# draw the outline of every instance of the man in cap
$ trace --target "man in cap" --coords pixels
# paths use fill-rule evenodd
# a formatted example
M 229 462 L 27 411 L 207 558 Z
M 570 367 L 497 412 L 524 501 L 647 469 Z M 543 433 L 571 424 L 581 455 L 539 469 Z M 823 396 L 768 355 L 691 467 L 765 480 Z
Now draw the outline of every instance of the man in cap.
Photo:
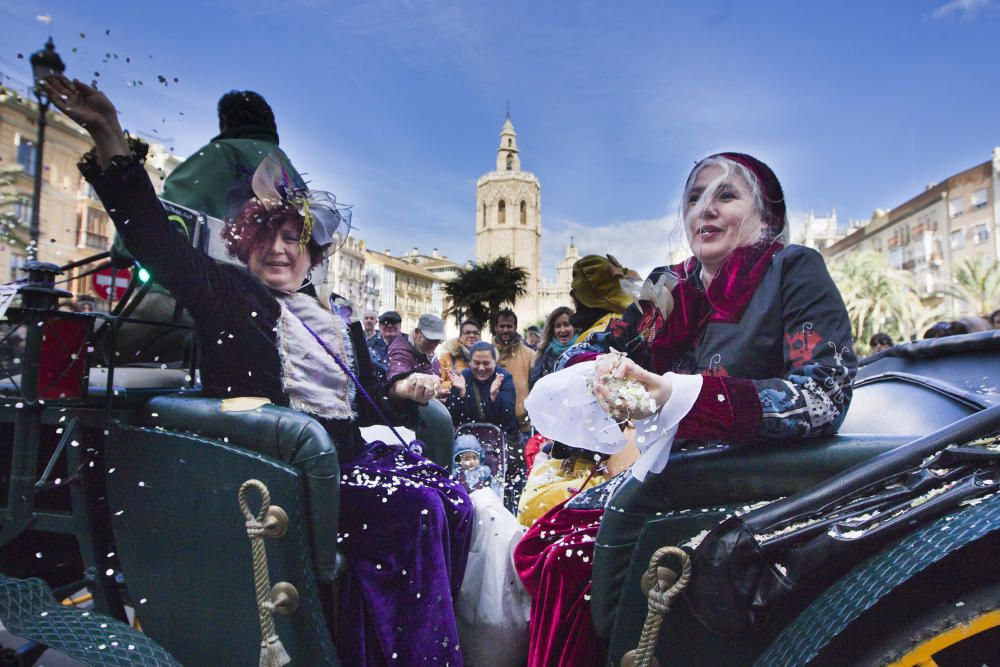
M 420 315 L 417 325 L 413 330 L 410 337 L 398 336 L 390 342 L 388 349 L 388 371 L 387 375 L 390 386 L 406 379 L 415 374 L 432 375 L 440 380 L 439 363 L 434 353 L 436 349 L 446 338 L 444 321 L 440 317 L 429 313 Z
M 541 331 L 537 325 L 531 325 L 525 330 L 524 339 L 524 343 L 533 350 L 537 350 L 539 344 L 541 340 Z
M 383 381 L 386 377 L 388 366 L 388 347 L 400 334 L 401 317 L 398 312 L 391 310 L 382 313 L 378 318 L 379 331 L 367 340 L 371 359 L 377 375 Z

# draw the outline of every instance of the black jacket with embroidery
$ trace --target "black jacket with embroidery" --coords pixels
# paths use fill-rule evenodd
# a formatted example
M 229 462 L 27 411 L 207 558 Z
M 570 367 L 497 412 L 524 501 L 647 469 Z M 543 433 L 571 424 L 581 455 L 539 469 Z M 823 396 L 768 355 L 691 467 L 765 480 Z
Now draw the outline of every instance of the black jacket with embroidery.
M 697 335 L 694 349 L 676 359 L 670 368 L 653 368 L 651 342 L 640 335 L 639 326 L 644 312 L 637 306 L 630 307 L 620 320 L 612 322 L 603 338 L 591 341 L 592 350 L 613 348 L 626 352 L 643 367 L 660 372 L 699 373 L 705 376 L 701 393 L 692 410 L 680 423 L 678 439 L 746 441 L 764 438 L 806 437 L 834 433 L 845 418 L 852 394 L 851 384 L 857 368 L 849 319 L 844 303 L 818 251 L 792 244 L 777 252 L 738 322 L 732 323 L 708 321 Z M 656 268 L 649 278 L 656 280 L 668 267 Z M 701 289 L 699 271 L 694 272 L 695 287 Z

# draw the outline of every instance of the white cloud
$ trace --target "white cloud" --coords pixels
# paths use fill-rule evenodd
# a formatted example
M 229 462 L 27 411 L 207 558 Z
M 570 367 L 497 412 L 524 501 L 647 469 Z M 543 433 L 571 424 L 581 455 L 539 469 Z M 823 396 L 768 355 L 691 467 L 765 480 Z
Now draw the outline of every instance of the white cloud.
M 555 264 L 565 255 L 566 248 L 572 238 L 581 255 L 594 254 L 612 254 L 625 266 L 635 270 L 643 277 L 654 268 L 670 262 L 677 249 L 685 246 L 677 215 L 672 213 L 659 218 L 616 222 L 598 227 L 588 227 L 571 220 L 546 221 L 546 226 L 543 232 L 543 275 L 548 279 L 554 279 Z
M 949 20 L 956 19 L 962 21 L 968 21 L 973 20 L 987 10 L 995 8 L 993 0 L 951 0 L 933 11 L 931 17 L 936 20 Z

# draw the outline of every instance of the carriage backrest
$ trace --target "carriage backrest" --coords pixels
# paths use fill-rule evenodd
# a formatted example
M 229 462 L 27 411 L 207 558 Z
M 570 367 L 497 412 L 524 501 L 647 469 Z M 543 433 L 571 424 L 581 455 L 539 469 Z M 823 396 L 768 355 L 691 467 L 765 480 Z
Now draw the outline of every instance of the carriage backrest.
M 337 664 L 310 555 L 304 474 L 279 460 L 216 440 L 154 428 L 118 425 L 112 427 L 107 450 L 107 495 L 118 554 L 128 593 L 144 631 L 185 665 L 257 664 L 261 642 L 251 545 L 238 502 L 238 490 L 245 480 L 256 479 L 267 485 L 272 505 L 281 507 L 288 515 L 288 531 L 283 537 L 265 540 L 270 585 L 286 582 L 295 588 L 300 598 L 298 610 L 290 616 L 275 616 L 276 632 L 296 664 Z M 251 508 L 256 511 L 261 501 L 253 494 Z
M 927 340 L 897 346 L 862 360 L 855 381 L 854 398 L 840 433 L 869 433 L 920 435 L 934 431 L 963 417 L 1000 403 L 1000 331 L 978 333 Z

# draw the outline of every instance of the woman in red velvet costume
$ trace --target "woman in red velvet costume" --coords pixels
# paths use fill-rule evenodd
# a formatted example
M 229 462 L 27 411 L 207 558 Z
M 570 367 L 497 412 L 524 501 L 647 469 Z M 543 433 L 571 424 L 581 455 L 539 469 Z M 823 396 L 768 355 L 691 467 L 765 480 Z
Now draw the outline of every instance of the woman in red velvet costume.
M 688 178 L 682 198 L 684 229 L 694 255 L 680 264 L 653 270 L 638 301 L 602 336 L 569 355 L 567 367 L 538 382 L 527 405 L 535 426 L 569 445 L 606 451 L 580 427 L 580 414 L 606 404 L 609 389 L 599 380 L 593 389 L 592 404 L 583 409 L 576 398 L 564 399 L 586 374 L 632 378 L 643 383 L 654 400 L 656 409 L 630 415 L 637 428 L 637 444 L 642 453 L 631 470 L 552 509 L 531 528 L 514 553 L 516 567 L 533 599 L 529 666 L 604 664 L 605 646 L 631 550 L 647 517 L 669 509 L 658 486 L 674 439 L 750 443 L 774 438 L 807 437 L 833 433 L 846 415 L 856 363 L 846 308 L 817 251 L 785 243 L 788 222 L 781 184 L 767 165 L 745 154 L 723 153 L 699 161 Z M 540 419 L 568 429 L 563 437 L 539 424 Z M 574 418 L 559 413 L 572 408 Z

